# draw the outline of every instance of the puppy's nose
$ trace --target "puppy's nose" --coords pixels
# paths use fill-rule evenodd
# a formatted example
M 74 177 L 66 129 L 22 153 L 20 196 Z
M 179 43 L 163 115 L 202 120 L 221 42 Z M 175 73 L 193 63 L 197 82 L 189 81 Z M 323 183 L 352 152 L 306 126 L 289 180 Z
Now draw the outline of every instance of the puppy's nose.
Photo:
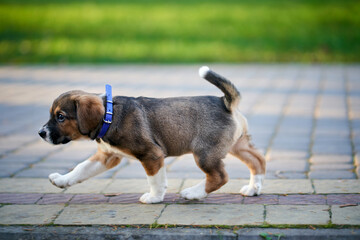
M 40 129 L 38 133 L 39 134 L 41 138 L 46 138 L 46 131 L 45 131 L 42 129 Z

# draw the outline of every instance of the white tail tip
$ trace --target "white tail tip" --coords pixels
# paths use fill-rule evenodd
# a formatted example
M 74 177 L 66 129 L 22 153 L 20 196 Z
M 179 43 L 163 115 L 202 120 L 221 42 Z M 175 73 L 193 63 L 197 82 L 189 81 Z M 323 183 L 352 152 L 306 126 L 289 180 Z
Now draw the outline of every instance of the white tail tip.
M 203 66 L 199 69 L 199 73 L 200 77 L 205 78 L 206 74 L 210 71 L 209 67 L 205 66 Z

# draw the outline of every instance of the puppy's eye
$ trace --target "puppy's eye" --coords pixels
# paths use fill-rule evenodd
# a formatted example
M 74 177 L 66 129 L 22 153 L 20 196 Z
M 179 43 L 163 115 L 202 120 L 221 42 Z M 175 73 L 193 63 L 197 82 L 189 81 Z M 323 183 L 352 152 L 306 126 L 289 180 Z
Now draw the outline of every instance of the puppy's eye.
M 63 122 L 65 120 L 65 116 L 63 114 L 59 113 L 57 117 L 57 119 L 59 122 Z

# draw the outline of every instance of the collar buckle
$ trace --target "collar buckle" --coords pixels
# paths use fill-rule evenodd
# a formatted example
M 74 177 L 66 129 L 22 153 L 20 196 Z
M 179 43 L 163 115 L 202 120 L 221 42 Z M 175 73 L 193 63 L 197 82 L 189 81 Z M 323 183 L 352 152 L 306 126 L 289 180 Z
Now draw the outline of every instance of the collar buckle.
M 107 124 L 111 124 L 113 122 L 110 120 L 103 119 L 103 122 Z

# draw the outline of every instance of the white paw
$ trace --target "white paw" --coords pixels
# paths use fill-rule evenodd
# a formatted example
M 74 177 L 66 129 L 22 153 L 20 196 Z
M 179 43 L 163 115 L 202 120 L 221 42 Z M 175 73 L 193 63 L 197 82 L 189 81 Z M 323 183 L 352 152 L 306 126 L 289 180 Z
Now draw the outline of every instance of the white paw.
M 49 179 L 52 184 L 60 188 L 65 188 L 70 186 L 74 184 L 75 183 L 71 183 L 68 178 L 64 175 L 62 175 L 58 173 L 53 173 L 49 175 Z
M 261 190 L 261 186 L 258 184 L 254 184 L 256 185 L 246 185 L 241 188 L 240 193 L 243 195 L 247 196 L 251 196 L 260 195 Z
M 258 174 L 260 175 L 251 175 L 249 185 L 246 185 L 241 188 L 240 193 L 243 195 L 247 196 L 251 196 L 260 195 L 261 190 L 264 179 L 264 175 L 262 174 Z
M 207 195 L 204 188 L 201 188 L 197 185 L 189 188 L 187 188 L 185 189 L 180 192 L 181 197 L 186 199 L 191 200 L 195 199 L 200 200 L 206 197 Z
M 162 202 L 164 197 L 162 196 L 154 196 L 149 193 L 146 193 L 142 195 L 139 200 L 140 200 L 140 202 L 148 204 L 155 203 L 157 203 Z

